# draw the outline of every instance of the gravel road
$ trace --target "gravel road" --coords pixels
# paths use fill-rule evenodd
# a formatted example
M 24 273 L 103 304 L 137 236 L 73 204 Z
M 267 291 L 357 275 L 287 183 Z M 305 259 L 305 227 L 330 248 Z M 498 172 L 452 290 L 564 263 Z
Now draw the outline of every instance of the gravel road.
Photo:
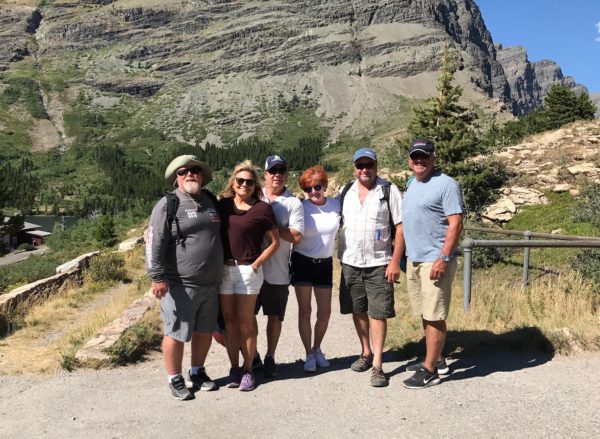
M 464 354 L 451 359 L 452 375 L 437 386 L 421 390 L 409 390 L 402 387 L 407 362 L 397 360 L 392 352 L 386 354 L 384 369 L 390 378 L 389 388 L 369 387 L 369 374 L 352 372 L 349 368 L 357 353 L 358 344 L 350 317 L 339 315 L 335 297 L 333 318 L 322 349 L 332 361 L 332 368 L 310 375 L 304 374 L 300 360 L 303 354 L 296 326 L 297 302 L 292 293 L 277 359 L 281 363 L 277 380 L 262 383 L 255 391 L 247 393 L 225 388 L 212 392 L 198 393 L 194 401 L 180 402 L 170 397 L 160 354 L 154 353 L 144 363 L 111 370 L 83 370 L 46 377 L 28 376 L 0 376 L 0 438 L 54 438 L 79 436 L 89 438 L 242 437 L 284 437 L 288 438 L 323 437 L 416 437 L 480 438 L 505 437 L 545 438 L 550 437 L 600 437 L 600 353 L 587 353 L 572 357 L 489 351 Z M 221 383 L 228 371 L 225 350 L 215 343 L 207 361 L 208 373 Z M 260 333 L 259 346 L 264 353 L 264 335 Z M 264 319 L 260 317 L 261 333 L 264 329 Z

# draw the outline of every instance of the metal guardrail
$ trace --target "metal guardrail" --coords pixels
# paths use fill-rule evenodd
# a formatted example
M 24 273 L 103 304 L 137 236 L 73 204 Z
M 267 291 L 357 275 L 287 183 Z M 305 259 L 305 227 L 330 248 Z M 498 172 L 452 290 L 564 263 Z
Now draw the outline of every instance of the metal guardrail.
M 479 227 L 467 226 L 463 230 L 510 235 L 519 235 L 524 237 L 524 240 L 519 241 L 513 240 L 478 240 L 470 238 L 463 240 L 462 244 L 464 255 L 464 311 L 468 312 L 471 300 L 472 270 L 472 252 L 475 247 L 495 247 L 524 248 L 523 281 L 523 285 L 527 287 L 528 281 L 529 259 L 531 248 L 600 248 L 600 238 L 550 234 L 527 231 L 513 231 L 498 229 L 492 229 Z M 536 241 L 531 241 L 532 237 L 549 238 L 554 240 Z

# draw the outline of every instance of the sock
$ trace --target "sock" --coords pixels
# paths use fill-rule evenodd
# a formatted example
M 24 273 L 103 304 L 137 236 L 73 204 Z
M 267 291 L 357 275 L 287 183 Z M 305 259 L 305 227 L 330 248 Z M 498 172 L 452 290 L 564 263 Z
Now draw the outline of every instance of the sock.
M 173 375 L 168 375 L 168 382 L 171 383 L 175 379 L 180 376 L 181 376 L 181 373 Z
M 197 374 L 202 371 L 204 371 L 204 366 L 191 366 L 191 368 L 190 373 L 193 375 Z
M 265 358 L 264 356 L 265 359 L 268 358 L 274 359 L 274 355 L 268 354 L 269 353 L 265 354 Z

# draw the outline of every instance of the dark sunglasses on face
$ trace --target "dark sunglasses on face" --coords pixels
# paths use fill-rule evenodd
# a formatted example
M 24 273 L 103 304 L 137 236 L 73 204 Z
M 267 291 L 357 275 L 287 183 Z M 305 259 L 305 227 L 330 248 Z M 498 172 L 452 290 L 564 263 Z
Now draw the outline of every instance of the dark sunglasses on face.
M 236 176 L 235 181 L 238 186 L 241 186 L 245 184 L 248 186 L 253 186 L 255 185 L 255 181 L 254 179 L 250 179 L 238 178 Z
M 310 194 L 313 190 L 315 191 L 319 191 L 322 189 L 322 185 L 321 184 L 317 184 L 317 185 L 305 187 L 303 190 L 305 193 Z
M 278 167 L 280 168 L 274 168 L 267 170 L 268 173 L 272 175 L 274 175 L 278 174 L 283 175 L 287 173 L 287 168 L 283 167 Z
M 359 170 L 368 169 L 373 169 L 375 165 L 375 163 L 373 162 L 368 162 L 366 163 L 355 163 L 355 167 Z
M 410 156 L 410 159 L 413 161 L 425 161 L 430 159 L 431 157 L 431 156 L 424 154 L 414 154 Z
M 179 176 L 184 176 L 191 172 L 192 175 L 196 175 L 201 172 L 201 168 L 197 167 L 194 167 L 190 168 L 186 168 L 178 169 L 175 173 Z

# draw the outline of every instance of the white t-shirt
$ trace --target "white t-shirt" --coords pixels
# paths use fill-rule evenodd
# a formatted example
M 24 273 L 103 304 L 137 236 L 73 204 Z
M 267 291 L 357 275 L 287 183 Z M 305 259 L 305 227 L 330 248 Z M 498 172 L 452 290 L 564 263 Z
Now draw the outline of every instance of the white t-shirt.
M 328 258 L 333 255 L 335 243 L 335 237 L 340 225 L 340 203 L 338 199 L 327 198 L 325 204 L 321 206 L 316 205 L 308 199 L 302 202 L 304 213 L 304 234 L 300 242 L 294 246 L 294 251 L 306 256 L 313 258 Z
M 294 196 L 286 189 L 282 194 L 270 203 L 273 209 L 278 227 L 282 227 L 294 229 L 303 234 L 304 232 L 304 220 L 302 204 L 300 200 Z M 289 260 L 292 244 L 285 240 L 280 238 L 280 245 L 275 254 L 264 263 L 263 268 L 264 280 L 273 285 L 290 285 L 289 268 Z M 264 201 L 269 202 L 265 189 L 263 189 Z

